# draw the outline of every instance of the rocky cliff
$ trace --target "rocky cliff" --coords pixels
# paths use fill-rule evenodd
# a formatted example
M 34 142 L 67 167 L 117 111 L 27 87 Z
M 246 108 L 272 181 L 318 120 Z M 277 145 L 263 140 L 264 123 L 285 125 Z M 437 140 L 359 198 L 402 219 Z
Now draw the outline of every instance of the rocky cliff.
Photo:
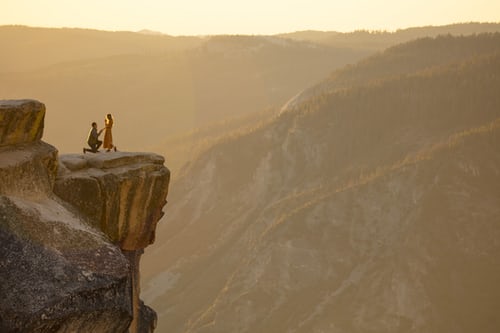
M 0 322 L 0 332 L 152 332 L 156 324 L 156 314 L 139 300 L 139 261 L 144 248 L 153 242 L 156 224 L 162 215 L 162 208 L 166 202 L 170 174 L 161 156 L 147 153 L 119 153 L 58 156 L 57 149 L 41 140 L 44 124 L 45 106 L 37 101 L 23 100 L 19 101 L 0 101 Z

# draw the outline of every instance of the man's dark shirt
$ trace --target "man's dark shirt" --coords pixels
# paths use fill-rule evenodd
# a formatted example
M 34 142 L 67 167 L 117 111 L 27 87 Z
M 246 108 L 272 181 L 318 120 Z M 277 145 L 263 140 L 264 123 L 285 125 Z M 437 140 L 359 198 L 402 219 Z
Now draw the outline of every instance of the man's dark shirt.
M 88 144 L 92 146 L 92 145 L 97 144 L 98 140 L 98 133 L 96 128 L 92 127 L 89 133 L 88 138 Z

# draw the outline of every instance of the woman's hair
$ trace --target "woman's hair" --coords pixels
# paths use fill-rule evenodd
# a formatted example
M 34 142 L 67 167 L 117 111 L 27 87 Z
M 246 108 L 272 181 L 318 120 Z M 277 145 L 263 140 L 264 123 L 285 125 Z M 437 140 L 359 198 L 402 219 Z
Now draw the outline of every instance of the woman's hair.
M 96 122 L 92 122 L 92 127 L 97 126 L 97 123 Z
M 112 115 L 111 114 L 107 114 L 107 118 L 110 119 L 112 119 Z

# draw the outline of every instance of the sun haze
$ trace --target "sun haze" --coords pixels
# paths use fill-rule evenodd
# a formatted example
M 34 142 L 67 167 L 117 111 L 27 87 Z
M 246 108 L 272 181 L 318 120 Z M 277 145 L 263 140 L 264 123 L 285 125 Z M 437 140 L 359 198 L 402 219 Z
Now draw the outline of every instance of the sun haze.
M 342 1 L 320 0 L 288 0 L 266 1 L 262 0 L 248 1 L 221 0 L 207 1 L 195 0 L 175 1 L 149 0 L 139 2 L 134 0 L 111 0 L 107 1 L 89 0 L 48 0 L 44 1 L 28 0 L 0 0 L 0 25 L 15 24 L 45 27 L 77 27 L 104 30 L 118 30 L 135 31 L 147 29 L 173 35 L 246 34 L 271 34 L 301 30 L 330 30 L 346 32 L 359 29 L 376 30 L 394 30 L 413 26 L 438 25 L 462 22 L 500 22 L 500 2 L 496 0 L 481 0 L 467 1 L 445 0 L 437 2 L 429 0 L 409 1 L 390 0 L 378 1 L 364 0 Z

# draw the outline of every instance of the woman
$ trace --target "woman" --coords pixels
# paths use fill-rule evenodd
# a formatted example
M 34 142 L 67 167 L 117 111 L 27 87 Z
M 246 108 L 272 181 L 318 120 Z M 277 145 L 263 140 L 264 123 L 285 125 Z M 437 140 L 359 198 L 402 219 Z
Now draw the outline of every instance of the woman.
M 104 137 L 103 148 L 108 149 L 105 151 L 109 152 L 112 149 L 117 150 L 115 145 L 114 147 L 113 142 L 112 134 L 111 130 L 113 125 L 113 119 L 111 115 L 112 114 L 107 114 L 107 115 L 105 119 L 105 130 Z

